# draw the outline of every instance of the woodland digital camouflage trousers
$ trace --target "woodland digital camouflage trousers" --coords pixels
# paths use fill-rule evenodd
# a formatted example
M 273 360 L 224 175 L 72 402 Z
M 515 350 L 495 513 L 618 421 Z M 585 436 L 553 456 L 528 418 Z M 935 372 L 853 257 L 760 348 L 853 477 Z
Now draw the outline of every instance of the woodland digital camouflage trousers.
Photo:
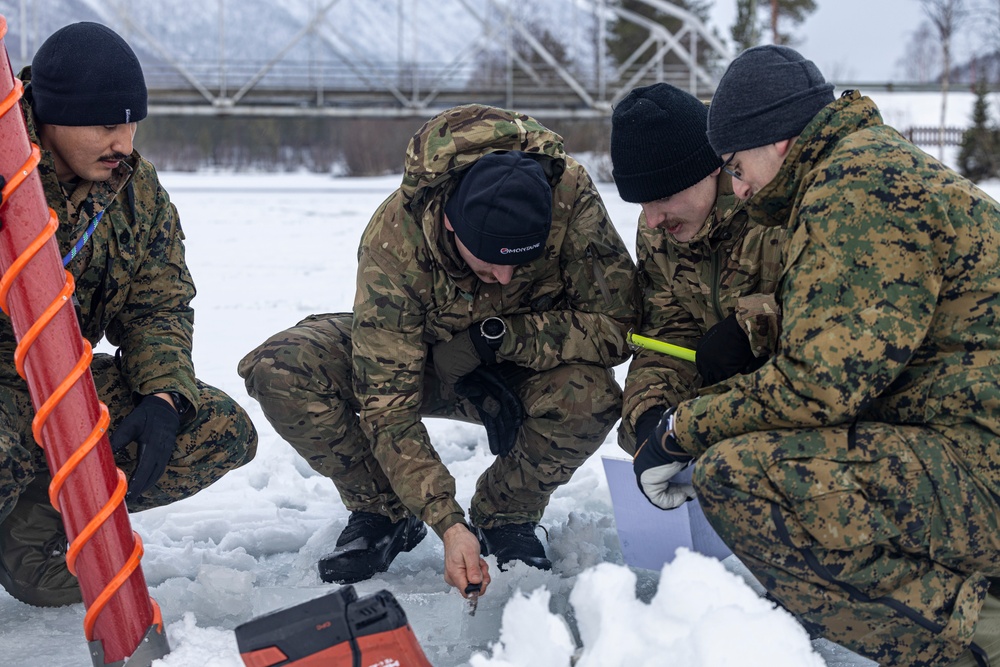
M 238 365 L 250 395 L 260 402 L 263 412 L 281 437 L 290 443 L 316 471 L 333 480 L 348 510 L 382 513 L 395 520 L 417 512 L 403 506 L 372 453 L 370 445 L 359 425 L 359 405 L 352 388 L 351 337 L 352 314 L 313 315 L 290 329 L 275 335 L 249 354 Z M 519 394 L 527 415 L 513 450 L 508 456 L 498 457 L 478 479 L 469 519 L 482 528 L 511 523 L 539 522 L 549 498 L 602 443 L 621 413 L 621 392 L 611 370 L 588 364 L 563 365 L 541 373 L 509 365 L 511 385 Z M 421 415 L 479 423 L 475 409 L 435 377 L 432 364 L 426 364 Z M 419 489 L 422 480 L 414 479 L 407 482 Z
M 742 435 L 713 445 L 696 463 L 693 479 L 703 508 L 713 527 L 774 597 L 815 632 L 885 665 L 947 665 L 969 646 L 988 587 L 987 577 L 1000 576 L 1000 507 L 995 497 L 975 478 L 976 462 L 961 460 L 956 451 L 982 451 L 982 443 L 993 435 L 968 425 L 944 429 L 862 422 L 852 427 L 759 432 Z
M 256 452 L 257 433 L 248 415 L 233 399 L 218 389 L 198 381 L 200 408 L 195 417 L 181 426 L 172 458 L 159 482 L 138 499 L 129 502 L 129 511 L 137 511 L 167 504 L 191 495 L 215 482 L 225 473 L 250 461 Z M 30 425 L 34 414 L 26 384 L 19 379 L 0 384 L 0 521 L 7 516 L 22 491 L 36 478 L 47 485 L 50 476 L 42 449 L 34 441 Z M 111 434 L 133 407 L 131 392 L 123 383 L 122 377 L 111 354 L 95 354 L 91 368 L 99 399 L 109 407 Z M 116 454 L 116 464 L 130 476 L 136 465 L 136 444 L 132 443 Z

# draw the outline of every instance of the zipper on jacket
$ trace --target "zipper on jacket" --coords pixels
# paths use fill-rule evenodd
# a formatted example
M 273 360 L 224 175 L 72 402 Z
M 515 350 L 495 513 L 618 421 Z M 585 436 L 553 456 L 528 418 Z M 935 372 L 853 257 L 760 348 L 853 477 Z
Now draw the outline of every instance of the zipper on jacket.
M 611 307 L 612 303 L 611 294 L 604 275 L 600 273 L 597 263 L 594 260 L 594 254 L 591 245 L 588 244 L 585 254 L 585 256 L 591 266 L 593 274 L 607 305 Z
M 711 273 L 711 297 L 712 305 L 719 321 L 725 318 L 719 298 L 721 270 L 720 268 L 719 253 L 724 251 L 724 245 L 720 245 L 717 249 L 712 252 L 710 269 Z

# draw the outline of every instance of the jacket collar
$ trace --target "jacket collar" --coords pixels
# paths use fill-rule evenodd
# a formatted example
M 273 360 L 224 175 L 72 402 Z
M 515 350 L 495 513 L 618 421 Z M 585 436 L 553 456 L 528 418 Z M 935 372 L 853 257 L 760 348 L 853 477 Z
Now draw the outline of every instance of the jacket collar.
M 808 175 L 817 165 L 831 154 L 845 137 L 862 129 L 882 124 L 882 119 L 875 102 L 856 91 L 846 91 L 842 96 L 822 109 L 803 130 L 791 148 L 774 179 L 749 200 L 748 207 L 753 218 L 761 224 L 768 226 L 777 226 L 787 222 Z

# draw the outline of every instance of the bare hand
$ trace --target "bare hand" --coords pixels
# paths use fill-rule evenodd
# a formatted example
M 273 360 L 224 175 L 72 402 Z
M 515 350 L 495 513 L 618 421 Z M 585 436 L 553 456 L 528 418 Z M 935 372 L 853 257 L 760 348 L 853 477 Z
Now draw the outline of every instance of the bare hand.
M 491 580 L 488 570 L 488 565 L 480 555 L 480 544 L 475 535 L 467 529 L 464 524 L 455 524 L 446 531 L 443 536 L 445 568 L 444 579 L 447 584 L 456 588 L 463 596 L 467 598 L 465 591 L 468 584 L 481 584 L 480 595 L 484 595 Z

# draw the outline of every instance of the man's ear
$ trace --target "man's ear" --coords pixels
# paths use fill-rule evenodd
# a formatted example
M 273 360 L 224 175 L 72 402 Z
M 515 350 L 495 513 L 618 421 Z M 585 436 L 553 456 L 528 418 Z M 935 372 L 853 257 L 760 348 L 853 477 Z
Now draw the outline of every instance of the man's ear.
M 793 137 L 788 139 L 776 142 L 774 145 L 779 157 L 784 159 L 796 141 L 797 137 Z
M 442 216 L 444 221 L 445 229 L 451 232 L 454 232 L 454 229 L 447 215 L 442 212 Z

